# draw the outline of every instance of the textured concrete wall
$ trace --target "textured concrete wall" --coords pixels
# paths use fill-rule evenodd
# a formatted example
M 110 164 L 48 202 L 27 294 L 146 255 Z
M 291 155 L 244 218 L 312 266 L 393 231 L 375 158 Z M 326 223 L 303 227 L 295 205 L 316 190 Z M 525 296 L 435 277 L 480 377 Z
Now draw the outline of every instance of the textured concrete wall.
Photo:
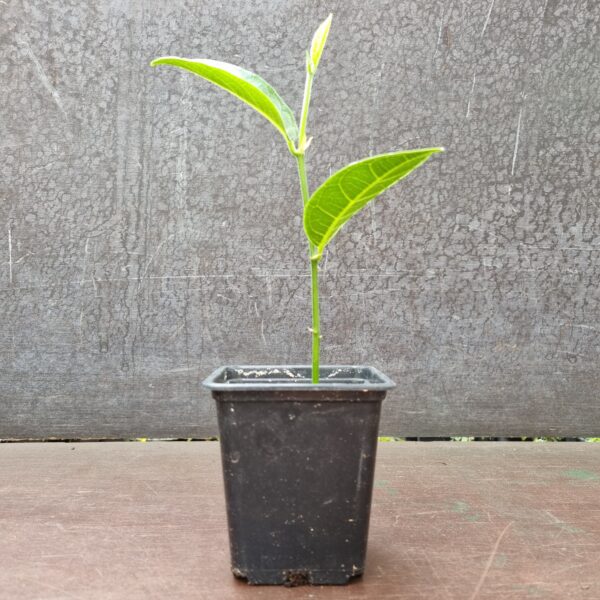
M 471 0 L 306 2 L 300 0 L 214 1 L 10 0 L 0 3 L 0 303 L 0 437 L 200 436 L 215 433 L 213 407 L 198 381 L 222 363 L 296 363 L 309 361 L 309 283 L 295 166 L 278 134 L 267 122 L 234 99 L 189 74 L 146 66 L 157 55 L 207 56 L 237 63 L 263 74 L 298 111 L 303 87 L 304 50 L 316 25 L 332 9 L 335 21 L 314 89 L 308 169 L 313 187 L 333 170 L 371 153 L 443 144 L 448 150 L 352 220 L 331 246 L 322 268 L 324 362 L 368 363 L 382 368 L 400 384 L 385 406 L 383 432 L 412 435 L 600 434 L 600 347 L 599 50 L 600 4 L 594 0 Z

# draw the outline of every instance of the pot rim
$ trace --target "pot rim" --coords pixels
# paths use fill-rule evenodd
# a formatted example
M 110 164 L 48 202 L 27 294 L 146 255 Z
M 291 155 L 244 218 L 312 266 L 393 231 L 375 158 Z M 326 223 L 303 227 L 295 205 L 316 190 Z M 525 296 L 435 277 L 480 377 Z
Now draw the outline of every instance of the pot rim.
M 387 375 L 373 367 L 364 365 L 322 365 L 319 370 L 321 379 L 318 384 L 313 384 L 310 379 L 311 366 L 307 365 L 228 365 L 217 368 L 202 382 L 203 386 L 211 390 L 220 392 L 244 390 L 293 391 L 303 390 L 310 391 L 328 390 L 355 391 L 387 391 L 397 386 Z

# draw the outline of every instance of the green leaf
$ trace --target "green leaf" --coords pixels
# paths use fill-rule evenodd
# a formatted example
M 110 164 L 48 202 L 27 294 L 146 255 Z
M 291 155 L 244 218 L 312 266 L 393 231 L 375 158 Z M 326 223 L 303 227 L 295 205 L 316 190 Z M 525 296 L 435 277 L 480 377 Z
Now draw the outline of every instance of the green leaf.
M 152 61 L 150 66 L 165 65 L 175 66 L 191 72 L 209 81 L 231 93 L 252 107 L 272 123 L 284 137 L 289 146 L 298 140 L 298 128 L 292 111 L 275 90 L 261 77 L 249 71 L 228 63 L 206 59 L 188 59 L 176 57 L 161 57 Z
M 330 14 L 325 21 L 323 21 L 314 34 L 311 45 L 310 54 L 310 64 L 311 74 L 315 72 L 320 60 L 328 35 L 332 20 L 332 14 Z
M 433 154 L 444 150 L 440 148 L 429 148 L 378 155 L 351 164 L 332 175 L 314 192 L 304 209 L 304 229 L 309 240 L 316 248 L 317 255 L 320 255 L 325 247 L 347 221 L 371 200 L 425 162 Z

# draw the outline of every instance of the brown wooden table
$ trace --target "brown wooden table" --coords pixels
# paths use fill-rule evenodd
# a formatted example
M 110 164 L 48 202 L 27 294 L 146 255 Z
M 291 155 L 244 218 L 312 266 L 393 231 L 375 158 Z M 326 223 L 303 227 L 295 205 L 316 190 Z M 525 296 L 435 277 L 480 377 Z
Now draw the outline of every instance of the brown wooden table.
M 218 444 L 210 442 L 102 443 L 30 443 L 0 444 L 0 599 L 202 599 L 221 600 L 249 598 L 270 599 L 457 599 L 600 598 L 600 443 L 380 443 L 366 576 L 344 588 L 254 588 L 234 579 L 229 572 L 226 526 Z

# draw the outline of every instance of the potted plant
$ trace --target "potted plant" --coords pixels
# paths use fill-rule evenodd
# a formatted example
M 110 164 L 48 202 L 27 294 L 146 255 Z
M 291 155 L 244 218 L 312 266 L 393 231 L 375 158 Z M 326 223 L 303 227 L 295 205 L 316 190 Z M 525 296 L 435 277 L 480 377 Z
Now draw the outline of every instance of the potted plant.
M 417 168 L 442 148 L 401 151 L 370 157 L 353 163 L 334 173 L 310 195 L 304 159 L 312 138 L 306 136 L 312 84 L 331 26 L 331 15 L 318 27 L 306 56 L 306 82 L 299 126 L 286 102 L 263 78 L 238 66 L 209 59 L 157 58 L 150 65 L 170 65 L 192 72 L 233 94 L 264 116 L 279 131 L 297 164 L 303 209 L 303 223 L 308 242 L 312 297 L 312 366 L 223 366 L 203 381 L 216 400 L 227 505 L 233 574 L 254 584 L 342 584 L 363 572 L 366 548 L 381 401 L 395 384 L 377 369 L 366 366 L 319 366 L 321 332 L 319 318 L 318 266 L 325 248 L 345 223 L 375 197 Z

